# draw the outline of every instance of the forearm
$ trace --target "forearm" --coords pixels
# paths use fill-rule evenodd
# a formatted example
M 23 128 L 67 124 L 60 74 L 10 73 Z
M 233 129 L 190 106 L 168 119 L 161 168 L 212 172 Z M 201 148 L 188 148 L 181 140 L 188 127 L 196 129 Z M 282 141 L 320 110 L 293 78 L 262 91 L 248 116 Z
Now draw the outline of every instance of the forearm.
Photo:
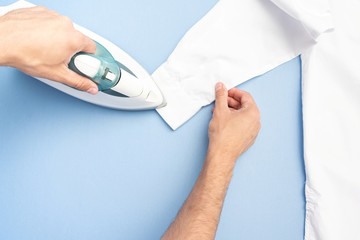
M 257 107 L 250 94 L 238 89 L 232 89 L 228 92 L 225 86 L 221 83 L 217 83 L 215 88 L 216 94 L 216 101 L 212 119 L 209 125 L 209 150 L 203 168 L 191 193 L 174 221 L 163 236 L 162 240 L 173 239 L 187 239 L 206 240 L 215 238 L 217 228 L 226 193 L 233 173 L 236 159 L 252 145 L 260 129 L 260 114 Z
M 212 153 L 209 151 L 202 170 L 192 191 L 176 218 L 164 235 L 162 239 L 214 239 L 224 201 L 225 195 L 231 179 L 235 162 L 231 157 L 222 153 Z

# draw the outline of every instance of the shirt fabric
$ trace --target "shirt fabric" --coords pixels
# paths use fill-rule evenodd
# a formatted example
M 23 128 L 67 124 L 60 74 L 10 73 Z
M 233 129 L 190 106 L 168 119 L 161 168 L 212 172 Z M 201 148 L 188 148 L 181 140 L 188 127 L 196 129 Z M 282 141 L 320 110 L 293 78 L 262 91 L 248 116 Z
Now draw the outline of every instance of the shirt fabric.
M 309 1 L 291 1 L 291 4 L 286 1 L 252 0 L 222 0 L 185 35 L 167 61 L 160 67 L 155 72 L 152 76 L 162 90 L 167 101 L 167 106 L 158 110 L 158 112 L 174 131 L 192 117 L 203 106 L 210 104 L 214 99 L 214 86 L 216 82 L 221 81 L 229 88 L 233 87 L 247 80 L 264 73 L 285 62 L 297 56 L 306 49 L 315 44 L 317 39 L 320 34 L 332 28 L 332 18 L 326 1 L 318 1 L 317 5 Z
M 360 73 L 358 56 L 360 56 L 360 2 L 356 0 L 303 1 L 267 0 L 242 1 L 220 0 L 217 5 L 186 34 L 168 60 L 153 75 L 168 99 L 168 106 L 158 111 L 163 118 L 173 129 L 177 129 L 189 119 L 201 108 L 214 100 L 214 84 L 218 81 L 224 81 L 228 88 L 235 86 L 255 76 L 263 73 L 301 53 L 302 63 L 303 90 L 304 150 L 306 177 L 305 195 L 306 193 L 305 240 L 360 239 L 360 150 L 359 146 L 360 127 Z
M 343 239 L 360 239 L 360 150 L 359 146 L 360 126 L 360 67 L 359 63 L 360 49 L 360 1 L 352 0 L 330 0 L 335 26 L 335 31 L 320 36 L 317 44 L 306 51 L 302 54 L 303 84 L 304 149 L 306 172 L 306 219 L 305 238 L 309 240 L 316 239 L 334 240 Z

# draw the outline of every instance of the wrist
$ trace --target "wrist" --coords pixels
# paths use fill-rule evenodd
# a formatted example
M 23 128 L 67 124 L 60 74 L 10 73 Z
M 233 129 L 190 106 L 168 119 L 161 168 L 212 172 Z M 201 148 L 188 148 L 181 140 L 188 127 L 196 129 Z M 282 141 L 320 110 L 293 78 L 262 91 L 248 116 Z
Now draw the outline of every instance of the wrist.
M 235 165 L 237 158 L 233 155 L 226 151 L 222 151 L 221 149 L 215 149 L 211 147 L 209 147 L 207 154 L 207 156 L 205 162 L 206 165 L 211 167 L 214 166 L 214 168 L 218 169 L 222 169 L 226 171 L 232 171 L 235 166 Z
M 9 66 L 10 64 L 10 57 L 9 52 L 10 50 L 7 41 L 6 42 L 7 36 L 7 32 L 4 28 L 3 24 L 2 17 L 0 17 L 0 37 L 1 35 L 0 42 L 0 66 Z
M 208 152 L 207 152 L 210 157 L 217 159 L 217 158 L 221 158 L 226 159 L 226 161 L 234 162 L 235 163 L 238 158 L 242 153 L 241 148 L 237 146 L 233 146 L 230 144 L 224 144 L 223 141 L 210 141 L 209 143 Z
M 20 53 L 18 46 L 20 41 L 27 41 L 18 37 L 17 34 L 16 25 L 15 25 L 8 21 L 7 20 L 5 16 L 0 16 L 0 66 L 7 66 L 14 67 L 13 65 L 18 62 Z
M 0 66 L 11 66 L 10 61 L 10 57 L 6 51 L 7 50 L 4 50 L 1 46 L 0 49 Z M 1 45 L 1 40 L 0 43 Z

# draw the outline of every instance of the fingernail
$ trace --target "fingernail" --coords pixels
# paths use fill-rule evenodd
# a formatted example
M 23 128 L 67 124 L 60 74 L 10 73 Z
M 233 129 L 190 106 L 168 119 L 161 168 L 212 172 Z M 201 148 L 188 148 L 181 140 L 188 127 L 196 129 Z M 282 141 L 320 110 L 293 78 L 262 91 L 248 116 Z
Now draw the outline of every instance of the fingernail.
M 98 93 L 98 88 L 96 87 L 91 87 L 91 88 L 87 90 L 87 93 L 93 94 L 94 95 Z
M 223 84 L 224 83 L 218 82 L 215 87 L 216 90 L 219 90 L 223 88 Z

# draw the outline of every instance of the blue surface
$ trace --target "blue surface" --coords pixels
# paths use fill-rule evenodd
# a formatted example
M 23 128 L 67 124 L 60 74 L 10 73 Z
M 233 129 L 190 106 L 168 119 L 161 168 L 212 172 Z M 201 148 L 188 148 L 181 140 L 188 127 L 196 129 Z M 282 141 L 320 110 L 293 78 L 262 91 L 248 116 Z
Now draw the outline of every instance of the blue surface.
M 174 217 L 191 190 L 201 168 L 207 147 L 207 129 L 211 114 L 211 106 L 205 108 L 179 130 L 172 132 L 155 111 L 137 112 L 121 112 L 98 107 L 72 98 L 13 69 L 0 67 L 0 240 L 81 239 L 159 239 Z M 262 130 L 254 146 L 238 161 L 232 182 L 229 189 L 218 230 L 217 239 L 251 239 L 301 240 L 304 233 L 304 183 L 305 179 L 302 152 L 301 89 L 300 60 L 296 58 L 266 74 L 239 86 L 253 94 L 262 113 Z M 215 4 L 215 0 L 194 0 L 171 1 L 162 0 L 78 1 L 56 1 L 32 0 L 35 4 L 44 5 L 72 18 L 76 22 L 96 32 L 120 46 L 138 60 L 149 72 L 153 72 L 168 56 L 186 31 Z M 14 2 L 7 0 L 1 4 Z

